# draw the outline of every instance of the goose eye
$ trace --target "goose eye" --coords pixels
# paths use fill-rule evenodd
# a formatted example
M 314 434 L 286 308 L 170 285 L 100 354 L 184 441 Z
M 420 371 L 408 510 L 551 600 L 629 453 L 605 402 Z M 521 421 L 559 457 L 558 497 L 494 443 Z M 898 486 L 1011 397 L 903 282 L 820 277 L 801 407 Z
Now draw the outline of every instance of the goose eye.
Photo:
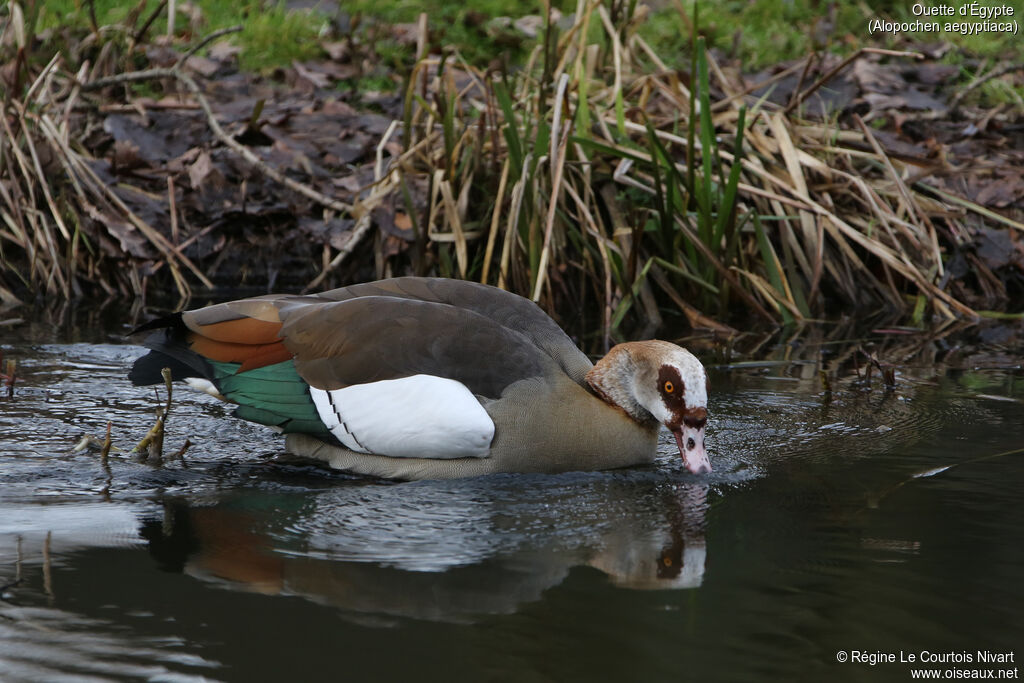
M 664 392 L 670 394 L 674 392 L 674 384 L 670 381 L 666 381 L 663 386 Z

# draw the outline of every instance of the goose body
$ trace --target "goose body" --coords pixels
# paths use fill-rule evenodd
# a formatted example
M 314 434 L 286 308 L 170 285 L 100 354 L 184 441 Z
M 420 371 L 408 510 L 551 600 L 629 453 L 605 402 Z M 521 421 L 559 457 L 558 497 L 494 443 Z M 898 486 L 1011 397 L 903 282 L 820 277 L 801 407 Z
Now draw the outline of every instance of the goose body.
M 224 303 L 156 320 L 138 329 L 153 331 L 144 343 L 153 351 L 136 361 L 128 377 L 136 384 L 161 383 L 161 368 L 171 367 L 172 377 L 238 405 L 235 415 L 285 432 L 287 448 L 295 454 L 324 460 L 336 468 L 376 476 L 404 479 L 449 478 L 500 472 L 551 472 L 616 468 L 653 462 L 660 424 L 672 430 L 685 464 L 693 472 L 711 471 L 703 444 L 707 409 L 707 377 L 698 359 L 676 345 L 660 341 L 631 342 L 616 346 L 594 366 L 550 317 L 532 302 L 500 289 L 464 281 L 407 277 L 351 286 L 315 295 L 271 295 Z

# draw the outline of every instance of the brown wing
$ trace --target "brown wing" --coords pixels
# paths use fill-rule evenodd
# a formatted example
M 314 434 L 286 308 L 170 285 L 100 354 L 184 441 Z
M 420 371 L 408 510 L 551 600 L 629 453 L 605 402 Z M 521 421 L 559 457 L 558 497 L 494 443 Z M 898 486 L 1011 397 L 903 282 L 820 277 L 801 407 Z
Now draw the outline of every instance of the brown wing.
M 242 363 L 241 372 L 295 357 L 297 372 L 311 385 L 326 389 L 417 374 L 430 374 L 459 380 L 477 394 L 495 398 L 511 383 L 525 378 L 563 372 L 563 366 L 537 343 L 536 338 L 557 350 L 560 342 L 580 356 L 583 375 L 590 364 L 554 323 L 530 302 L 502 292 L 511 307 L 503 308 L 484 297 L 468 308 L 412 296 L 431 296 L 431 291 L 417 292 L 418 279 L 405 279 L 407 297 L 376 294 L 388 292 L 392 280 L 309 296 L 269 296 L 230 302 L 184 313 L 181 319 L 187 329 L 186 338 L 191 351 L 212 360 Z M 505 326 L 477 311 L 491 311 L 495 316 L 533 331 L 532 335 Z M 525 303 L 526 318 L 540 314 L 542 326 L 523 321 L 524 315 L 515 309 Z
M 593 365 L 555 322 L 535 304 L 527 299 L 495 287 L 466 281 L 437 278 L 403 277 L 350 286 L 321 293 L 317 297 L 335 300 L 346 300 L 368 296 L 386 296 L 451 305 L 458 309 L 474 312 L 506 328 L 520 333 L 558 364 L 564 372 L 580 385 L 586 387 L 585 376 Z
M 294 353 L 298 372 L 311 385 L 324 389 L 421 374 L 450 378 L 461 382 L 476 394 L 497 399 L 507 386 L 522 379 L 561 373 L 561 368 L 525 336 L 474 312 L 444 304 L 382 296 L 364 296 L 356 299 L 293 305 L 282 311 L 284 344 Z

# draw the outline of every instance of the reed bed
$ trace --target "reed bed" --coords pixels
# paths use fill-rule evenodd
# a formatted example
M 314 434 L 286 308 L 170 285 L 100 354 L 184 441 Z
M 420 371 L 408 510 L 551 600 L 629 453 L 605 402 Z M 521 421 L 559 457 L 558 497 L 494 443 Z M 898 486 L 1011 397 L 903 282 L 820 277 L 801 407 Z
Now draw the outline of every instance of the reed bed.
M 108 182 L 97 173 L 78 138 L 83 132 L 71 124 L 72 113 L 78 104 L 83 84 L 116 62 L 114 41 L 105 44 L 102 61 L 90 70 L 87 63 L 75 74 L 64 71 L 62 54 L 56 53 L 42 69 L 32 70 L 28 48 L 34 40 L 18 5 L 12 2 L 10 19 L 3 33 L 5 41 L 12 41 L 16 56 L 4 68 L 3 113 L 0 122 L 0 267 L 11 283 L 40 295 L 69 298 L 83 296 L 82 282 L 94 285 L 110 296 L 129 293 L 145 295 L 138 269 L 110 267 L 95 240 L 88 237 L 83 225 L 90 221 L 104 223 L 110 235 L 120 237 L 120 251 L 126 261 L 143 255 L 144 244 L 160 255 L 154 273 L 165 267 L 181 298 L 190 296 L 190 279 L 212 289 L 212 283 L 182 251 L 186 244 L 172 244 L 170 235 L 177 235 L 176 225 L 154 226 L 136 214 Z M 15 295 L 0 281 L 0 299 L 15 300 Z
M 799 105 L 831 75 L 804 85 L 784 107 L 759 98 L 694 35 L 689 69 L 674 70 L 636 33 L 644 11 L 639 4 L 579 0 L 572 26 L 561 30 L 549 24 L 527 63 L 520 68 L 474 69 L 452 48 L 439 56 L 422 54 L 404 83 L 404 115 L 385 136 L 401 140 L 401 153 L 387 154 L 378 146 L 374 184 L 350 210 L 358 228 L 310 285 L 345 278 L 344 263 L 373 258 L 377 275 L 432 274 L 477 280 L 521 293 L 554 312 L 590 316 L 609 340 L 625 322 L 655 326 L 680 313 L 691 326 L 728 334 L 730 318 L 753 315 L 771 324 L 799 322 L 864 308 L 899 310 L 912 322 L 976 318 L 979 314 L 950 291 L 949 251 L 969 241 L 966 220 L 1022 231 L 1022 224 L 933 187 L 912 168 L 886 154 L 868 125 L 854 115 L 846 124 L 804 120 Z M 185 298 L 196 283 L 211 286 L 201 269 L 184 255 L 175 225 L 151 225 L 137 215 L 94 172 L 68 121 L 79 94 L 95 73 L 64 73 L 56 56 L 27 83 L 5 89 L 0 146 L 0 261 L 14 280 L 52 295 L 76 296 L 85 280 L 112 294 L 144 290 L 136 269 L 102 269 L 95 244 L 83 236 L 82 221 L 117 222 L 158 254 L 155 269 Z M 385 250 L 381 238 L 355 249 L 355 242 L 374 229 L 367 221 L 372 208 L 390 201 L 413 232 L 407 249 Z M 870 52 L 883 52 L 892 60 L 913 59 L 913 53 L 864 49 L 839 68 Z M 126 237 L 123 250 L 130 260 L 133 243 Z
M 552 31 L 524 70 L 510 75 L 474 70 L 454 55 L 420 61 L 409 80 L 405 127 L 407 148 L 419 151 L 397 170 L 405 187 L 417 181 L 430 186 L 426 223 L 417 229 L 438 252 L 438 267 L 444 275 L 475 279 L 519 291 L 555 309 L 563 298 L 601 301 L 604 329 L 614 331 L 629 314 L 657 322 L 666 308 L 682 311 L 692 326 L 726 330 L 720 322 L 738 308 L 774 323 L 798 322 L 864 306 L 902 311 L 919 323 L 927 316 L 949 319 L 979 315 L 945 289 L 947 248 L 965 242 L 967 214 L 1019 229 L 1023 226 L 966 200 L 950 201 L 921 181 L 910 181 L 910 168 L 887 155 L 865 123 L 854 114 L 853 129 L 801 120 L 797 105 L 824 82 L 808 83 L 787 108 L 756 98 L 706 50 L 702 38 L 695 38 L 690 72 L 673 71 L 635 31 L 636 18 L 613 22 L 605 4 L 580 1 L 575 26 L 556 36 Z M 843 64 L 873 51 L 911 60 L 915 54 L 865 49 Z

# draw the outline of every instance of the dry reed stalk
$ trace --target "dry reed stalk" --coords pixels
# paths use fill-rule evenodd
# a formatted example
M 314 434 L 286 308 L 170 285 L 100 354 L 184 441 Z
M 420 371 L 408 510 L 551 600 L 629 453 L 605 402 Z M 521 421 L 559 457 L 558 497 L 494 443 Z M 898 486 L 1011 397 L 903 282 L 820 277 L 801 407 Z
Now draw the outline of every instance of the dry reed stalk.
M 528 155 L 524 160 L 521 178 L 513 187 L 511 199 L 511 204 L 500 263 L 498 284 L 498 288 L 507 289 L 512 247 L 517 234 L 523 202 L 528 182 L 528 176 L 529 165 L 532 160 L 532 155 Z
M 488 279 L 494 248 L 500 225 L 501 212 L 497 210 L 493 210 L 484 259 L 480 281 L 485 284 L 488 283 Z M 507 185 L 510 163 L 507 158 L 502 165 L 502 170 L 499 182 L 498 191 L 495 200 L 495 207 L 502 206 Z
M 569 129 L 566 125 L 565 132 L 561 131 L 561 113 L 569 80 L 567 74 L 562 74 L 560 78 L 556 97 L 551 138 L 551 148 L 549 163 L 553 165 L 554 171 L 552 175 L 552 187 L 545 224 L 544 238 L 537 272 L 536 282 L 532 295 L 532 301 L 539 301 L 544 284 L 550 257 L 551 239 L 555 221 L 555 214 L 558 204 L 568 145 Z
M 774 135 L 790 178 L 795 195 L 800 198 L 809 197 L 808 187 L 805 179 L 804 172 L 798 154 L 781 115 L 777 114 L 767 116 L 770 129 Z M 803 237 L 803 243 L 809 252 L 814 246 L 816 229 L 813 217 L 810 211 L 806 209 L 800 209 L 799 213 L 801 233 Z M 797 260 L 809 280 L 812 275 L 809 254 L 798 244 L 793 243 L 793 248 L 797 256 Z
M 896 171 L 890 158 L 885 153 L 869 129 L 859 115 L 854 114 L 853 118 L 860 128 L 875 151 L 878 158 L 882 160 L 889 174 L 899 191 L 900 196 L 910 213 L 916 220 L 920 231 L 927 230 L 930 241 L 929 248 L 934 257 L 933 262 L 939 276 L 943 275 L 942 259 L 935 229 L 912 195 L 908 190 L 901 177 Z

